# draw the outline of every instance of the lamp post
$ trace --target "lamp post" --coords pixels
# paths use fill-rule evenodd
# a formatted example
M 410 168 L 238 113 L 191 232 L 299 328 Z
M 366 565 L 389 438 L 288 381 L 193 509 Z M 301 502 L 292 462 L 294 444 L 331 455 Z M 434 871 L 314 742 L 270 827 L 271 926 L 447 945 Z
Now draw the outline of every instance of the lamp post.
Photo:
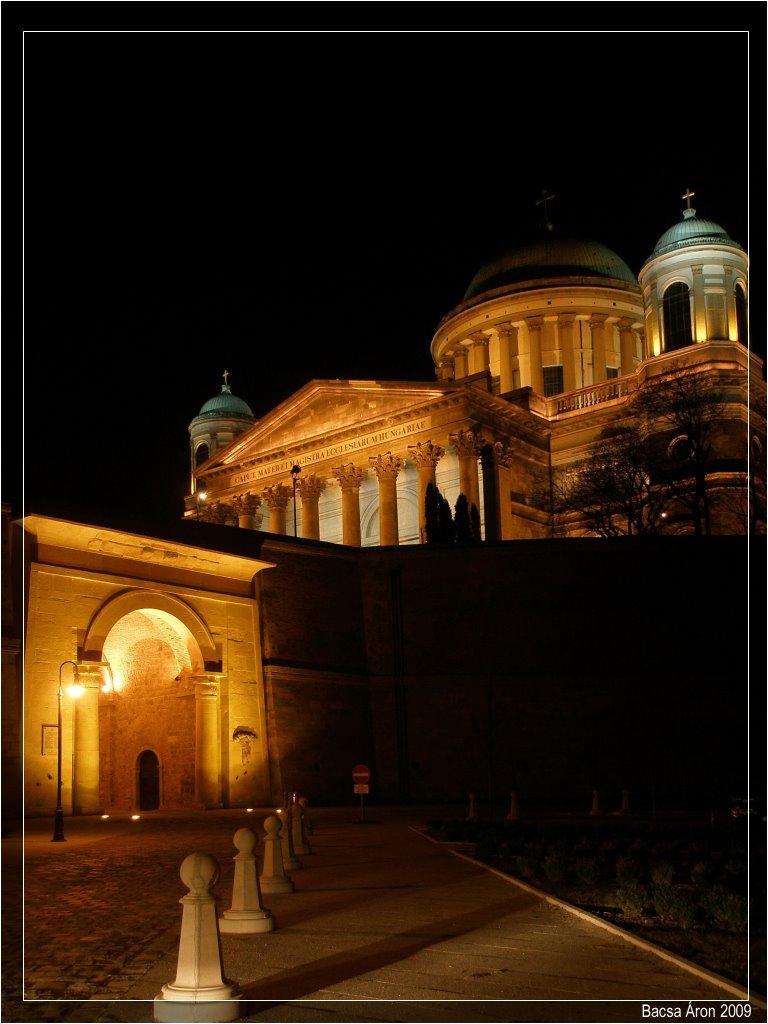
M 60 842 L 65 841 L 63 821 L 63 812 L 61 800 L 62 780 L 62 700 L 63 696 L 62 687 L 62 670 L 65 664 L 73 665 L 74 672 L 74 682 L 78 680 L 78 668 L 76 662 L 68 660 L 61 663 L 59 672 L 57 727 L 57 801 L 54 818 L 54 832 L 51 842 Z
M 196 518 L 199 519 L 200 517 L 200 507 L 205 501 L 207 497 L 207 492 L 204 490 L 196 492 L 195 498 L 196 496 Z
M 294 536 L 297 536 L 297 519 L 296 494 L 297 478 L 301 471 L 301 467 L 297 464 L 295 464 L 290 471 L 293 483 L 293 505 L 294 527 Z

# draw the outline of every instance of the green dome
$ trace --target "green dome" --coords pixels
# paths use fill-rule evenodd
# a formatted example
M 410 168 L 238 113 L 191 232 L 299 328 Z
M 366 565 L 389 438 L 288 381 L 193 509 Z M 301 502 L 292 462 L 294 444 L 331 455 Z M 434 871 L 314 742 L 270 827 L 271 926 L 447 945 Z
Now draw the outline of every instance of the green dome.
M 254 414 L 246 402 L 232 394 L 228 384 L 223 384 L 221 393 L 205 402 L 198 414 L 198 418 L 246 418 L 254 421 Z
M 712 244 L 725 244 L 738 249 L 744 248 L 731 239 L 726 230 L 713 221 L 697 218 L 695 209 L 691 208 L 683 211 L 683 220 L 669 228 L 659 239 L 651 255 L 646 261 L 647 263 L 659 256 L 690 246 Z
M 597 278 L 623 281 L 637 286 L 637 280 L 628 266 L 616 253 L 597 241 L 550 237 L 509 251 L 482 267 L 472 280 L 464 295 L 464 302 L 486 292 L 523 282 L 557 278 Z

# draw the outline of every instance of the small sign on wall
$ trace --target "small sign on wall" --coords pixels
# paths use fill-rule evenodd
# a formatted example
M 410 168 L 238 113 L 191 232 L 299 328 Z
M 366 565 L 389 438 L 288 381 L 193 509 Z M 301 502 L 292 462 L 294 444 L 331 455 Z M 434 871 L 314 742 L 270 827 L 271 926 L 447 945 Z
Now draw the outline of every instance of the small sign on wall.
M 356 783 L 354 786 L 354 794 L 369 794 L 369 785 L 365 784 Z
M 45 756 L 50 755 L 57 756 L 58 744 L 58 726 L 54 725 L 48 725 L 42 724 L 42 731 L 41 753 Z

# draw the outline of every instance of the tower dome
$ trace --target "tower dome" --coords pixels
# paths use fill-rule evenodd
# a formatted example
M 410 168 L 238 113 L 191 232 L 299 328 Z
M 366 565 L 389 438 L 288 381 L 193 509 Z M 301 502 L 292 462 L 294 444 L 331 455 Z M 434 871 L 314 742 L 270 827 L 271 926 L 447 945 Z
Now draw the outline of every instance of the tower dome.
M 246 417 L 252 422 L 255 416 L 247 403 L 240 398 L 232 394 L 229 385 L 226 383 L 222 385 L 221 393 L 206 401 L 199 411 L 198 418 L 224 417 L 229 418 Z
M 694 193 L 689 188 L 682 197 L 688 205 L 682 210 L 682 219 L 663 233 L 638 274 L 644 298 L 646 332 L 649 354 L 653 356 L 705 342 L 738 342 L 749 348 L 748 315 L 748 257 L 743 246 L 731 239 L 727 231 L 716 222 L 699 218 L 690 203 Z
M 189 426 L 191 449 L 192 475 L 191 474 L 192 492 L 196 491 L 196 472 L 199 467 L 218 451 L 228 445 L 255 422 L 254 414 L 248 404 L 242 399 L 232 394 L 228 381 L 229 372 L 225 371 L 223 375 L 224 381 L 219 394 L 207 400 Z
M 523 282 L 558 279 L 593 278 L 625 282 L 637 285 L 637 281 L 627 264 L 614 252 L 598 241 L 553 237 L 541 239 L 511 250 L 485 264 L 474 276 L 464 295 L 465 302 L 486 293 L 516 286 Z
M 683 220 L 677 223 L 664 232 L 657 242 L 651 254 L 646 263 L 658 257 L 690 246 L 699 245 L 725 244 L 743 251 L 743 246 L 732 240 L 725 229 L 713 221 L 697 218 L 695 208 L 690 207 L 683 210 Z

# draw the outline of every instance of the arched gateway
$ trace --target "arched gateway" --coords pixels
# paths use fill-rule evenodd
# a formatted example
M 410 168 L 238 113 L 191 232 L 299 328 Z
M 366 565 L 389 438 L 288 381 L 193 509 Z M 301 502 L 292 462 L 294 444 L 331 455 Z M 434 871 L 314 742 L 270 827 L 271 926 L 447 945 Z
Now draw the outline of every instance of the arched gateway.
M 137 810 L 201 808 L 269 803 L 271 799 L 266 718 L 257 603 L 254 596 L 254 578 L 268 564 L 247 555 L 218 552 L 184 543 L 30 516 L 24 524 L 37 543 L 27 545 L 31 555 L 29 597 L 36 611 L 27 640 L 25 663 L 25 800 L 28 814 L 52 812 L 56 799 L 58 746 L 62 756 L 61 801 L 66 814 L 124 813 Z M 62 682 L 61 736 L 57 727 L 57 676 Z M 236 726 L 249 732 L 248 750 L 232 732 Z M 73 551 L 82 553 L 78 567 L 66 568 Z M 69 682 L 78 682 L 78 697 L 70 692 Z

